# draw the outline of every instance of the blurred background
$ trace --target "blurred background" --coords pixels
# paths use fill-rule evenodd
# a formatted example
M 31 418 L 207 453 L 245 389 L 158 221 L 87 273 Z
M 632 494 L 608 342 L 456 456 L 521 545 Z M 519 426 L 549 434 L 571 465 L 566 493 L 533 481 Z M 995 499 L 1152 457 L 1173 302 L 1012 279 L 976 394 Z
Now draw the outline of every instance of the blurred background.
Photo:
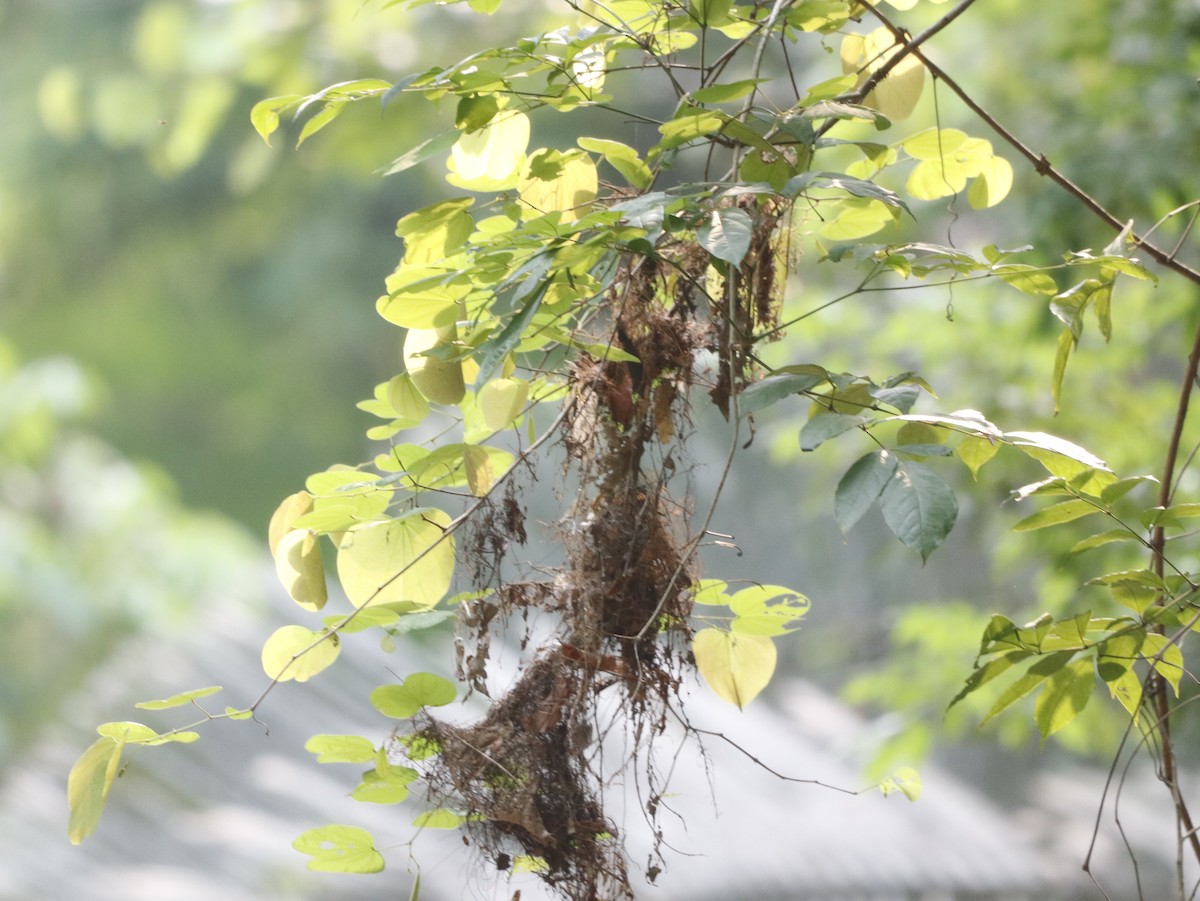
M 490 19 L 455 7 L 402 8 L 360 0 L 0 1 L 0 602 L 0 773 L 12 827 L 25 830 L 21 857 L 42 854 L 51 874 L 99 856 L 65 845 L 65 801 L 32 802 L 35 782 L 51 797 L 97 721 L 132 717 L 131 703 L 195 686 L 179 675 L 198 654 L 220 682 L 222 655 L 248 657 L 280 618 L 263 538 L 269 513 L 312 472 L 372 455 L 357 402 L 399 369 L 399 331 L 376 317 L 373 303 L 400 253 L 395 220 L 448 192 L 439 160 L 388 179 L 378 174 L 410 147 L 448 127 L 453 111 L 405 97 L 386 108 L 363 102 L 297 151 L 293 124 L 265 144 L 248 125 L 255 101 L 367 76 L 393 80 L 516 35 L 543 31 L 565 21 L 560 3 L 508 2 Z M 813 724 L 791 710 L 798 692 L 815 691 L 855 721 L 846 777 L 865 783 L 903 764 L 924 764 L 971 789 L 1017 844 L 1090 822 L 1123 725 L 1097 693 L 1080 726 L 1040 749 L 1029 716 L 1018 713 L 978 732 L 978 707 L 942 714 L 970 668 L 976 638 L 992 611 L 1020 621 L 1076 603 L 1091 575 L 1137 561 L 1111 548 L 1072 558 L 1070 534 L 1011 535 L 1007 528 L 1028 511 L 1007 502 L 1009 490 L 1040 477 L 1036 467 L 1000 460 L 959 483 L 960 522 L 925 567 L 871 514 L 844 540 L 831 517 L 835 480 L 865 448 L 847 442 L 801 456 L 796 438 L 805 405 L 773 407 L 736 469 L 713 528 L 736 535 L 743 555 L 708 556 L 705 575 L 789 584 L 814 600 L 806 630 L 779 645 L 787 678 L 763 703 L 777 718 L 764 735 L 782 760 Z M 1003 428 L 1052 431 L 1093 450 L 1123 476 L 1159 471 L 1197 306 L 1194 289 L 1166 275 L 1158 287 L 1119 282 L 1110 345 L 1091 329 L 1070 364 L 1062 412 L 1055 417 L 1048 387 L 1058 326 L 1042 300 L 989 284 L 863 294 L 810 318 L 770 351 L 775 362 L 815 362 L 877 378 L 912 368 L 940 395 L 924 409 L 977 408 Z M 1003 0 L 974 8 L 928 49 L 993 114 L 1115 212 L 1144 228 L 1198 195 L 1200 5 L 1096 1 L 1087 8 Z M 1031 263 L 1107 244 L 1114 236 L 1007 151 L 946 92 L 928 89 L 908 131 L 939 121 L 991 140 L 1017 171 L 1011 198 L 982 214 L 960 201 L 918 205 L 919 230 L 965 247 L 1033 245 Z M 236 867 L 221 878 L 274 897 L 369 897 L 358 885 L 311 889 L 285 823 L 272 883 Z M 843 292 L 857 277 L 806 249 L 787 301 L 801 312 Z M 728 441 L 719 418 L 701 411 L 692 448 L 701 510 Z M 66 891 L 34 891 L 9 861 L 8 897 L 61 897 Z M 1175 850 L 1154 838 L 1138 853 L 1160 872 Z M 1076 869 L 1088 844 L 1074 839 L 1051 857 Z M 1187 238 L 1185 215 L 1158 229 L 1163 247 Z M 904 18 L 916 30 L 945 9 L 923 3 Z M 838 74 L 813 39 L 813 80 Z M 1028 897 L 1088 890 L 1049 878 Z M 558 113 L 535 120 L 541 143 L 553 143 Z M 156 859 L 148 839 L 137 843 L 143 869 Z M 1196 500 L 1197 477 L 1187 471 L 1181 494 Z M 1195 570 L 1194 551 L 1181 546 L 1176 562 Z M 108 862 L 131 853 L 109 838 Z M 927 874 L 932 891 L 960 892 Z M 138 790 L 118 784 L 112 804 Z M 652 83 L 629 96 L 653 98 Z

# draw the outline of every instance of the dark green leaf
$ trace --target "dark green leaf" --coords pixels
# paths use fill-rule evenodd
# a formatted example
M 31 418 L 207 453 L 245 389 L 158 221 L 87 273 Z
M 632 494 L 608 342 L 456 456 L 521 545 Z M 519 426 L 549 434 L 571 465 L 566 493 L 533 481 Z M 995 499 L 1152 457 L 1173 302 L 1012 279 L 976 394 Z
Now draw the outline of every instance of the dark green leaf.
M 812 451 L 825 441 L 846 431 L 869 421 L 868 416 L 833 413 L 821 413 L 809 419 L 801 430 L 799 438 L 802 451 Z
M 746 416 L 771 405 L 788 396 L 811 389 L 824 381 L 824 376 L 808 373 L 779 373 L 765 378 L 747 387 L 741 394 L 739 400 L 739 411 Z
M 864 455 L 850 467 L 839 482 L 835 495 L 835 518 L 843 534 L 847 533 L 866 511 L 878 498 L 891 479 L 898 465 L 897 456 L 885 449 Z
M 931 470 L 918 463 L 906 462 L 897 466 L 880 498 L 881 509 L 888 527 L 903 543 L 919 553 L 923 561 L 940 544 L 953 527 L 957 514 L 957 503 L 953 492 L 945 482 Z

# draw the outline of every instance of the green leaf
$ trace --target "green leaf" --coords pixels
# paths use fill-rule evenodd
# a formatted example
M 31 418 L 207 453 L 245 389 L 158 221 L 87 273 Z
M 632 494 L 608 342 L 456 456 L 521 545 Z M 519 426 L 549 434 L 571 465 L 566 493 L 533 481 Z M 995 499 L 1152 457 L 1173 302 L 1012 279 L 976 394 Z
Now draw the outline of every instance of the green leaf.
M 276 573 L 289 596 L 300 606 L 314 612 L 323 608 L 327 600 L 327 590 L 319 541 L 315 534 L 305 529 L 295 529 L 282 536 L 275 549 L 274 556 Z
M 1078 553 L 1112 543 L 1126 541 L 1136 541 L 1140 540 L 1138 535 L 1126 528 L 1110 530 L 1092 535 L 1077 542 L 1070 549 L 1070 553 Z
M 1005 672 L 1014 665 L 1027 659 L 1032 656 L 1032 652 L 1023 650 L 1014 650 L 995 657 L 987 662 L 982 666 L 977 666 L 968 677 L 963 687 L 947 706 L 948 710 L 977 690 Z
M 279 127 L 280 111 L 297 105 L 305 99 L 303 95 L 287 95 L 265 99 L 255 104 L 252 108 L 250 116 L 251 124 L 268 145 L 270 137 Z
M 222 686 L 211 686 L 177 694 L 165 699 L 140 702 L 135 704 L 136 708 L 152 710 L 162 710 L 182 706 L 200 698 L 209 696 L 222 690 Z
M 444 678 L 428 673 L 415 673 L 406 678 L 402 684 L 380 686 L 373 690 L 370 696 L 371 703 L 380 713 L 391 718 L 404 719 L 414 715 L 424 706 L 443 706 L 455 700 L 457 692 L 453 684 Z
M 375 759 L 376 750 L 372 742 L 364 737 L 355 735 L 320 734 L 310 738 L 304 746 L 306 750 L 317 755 L 317 763 L 365 763 Z
M 977 479 L 979 470 L 996 455 L 999 449 L 998 442 L 982 435 L 975 435 L 965 438 L 956 449 L 956 454 L 971 471 L 973 478 Z
M 1034 296 L 1052 296 L 1058 292 L 1057 284 L 1051 276 L 1031 265 L 1011 263 L 999 266 L 993 266 L 991 271 L 1002 280 L 1026 294 Z
M 309 869 L 328 872 L 351 873 L 376 873 L 384 869 L 384 859 L 374 846 L 374 837 L 368 832 L 360 828 L 342 825 L 330 825 L 307 830 L 292 843 L 295 849 L 314 858 L 307 865 Z
M 918 772 L 910 767 L 903 767 L 895 771 L 889 778 L 880 782 L 878 787 L 882 794 L 886 797 L 898 791 L 904 795 L 909 801 L 917 802 L 922 792 L 922 781 Z
M 799 627 L 797 622 L 808 613 L 811 603 L 807 597 L 786 587 L 775 585 L 756 585 L 740 590 L 728 598 L 727 603 L 734 616 L 729 630 L 742 635 L 775 636 L 785 634 Z
M 1025 697 L 1046 680 L 1065 667 L 1074 655 L 1075 651 L 1059 651 L 1042 658 L 1035 663 L 1015 682 L 1002 693 L 981 722 L 981 727 L 1014 703 Z
M 957 502 L 953 492 L 945 482 L 931 470 L 918 462 L 899 463 L 880 496 L 880 506 L 886 523 L 896 537 L 907 546 L 918 552 L 924 561 L 935 548 L 940 545 L 953 526 L 958 513 Z
M 706 627 L 695 634 L 693 640 L 693 651 L 698 669 L 705 681 L 718 697 L 743 709 L 754 699 L 769 682 L 775 669 L 777 653 L 772 638 L 755 635 L 742 635 Z
M 335 119 L 342 111 L 346 104 L 344 101 L 332 101 L 325 104 L 321 110 L 306 121 L 298 138 L 296 146 L 298 148 L 310 137 L 322 129 Z
M 753 220 L 746 212 L 736 207 L 723 207 L 713 211 L 708 225 L 698 230 L 697 237 L 700 244 L 715 258 L 729 263 L 735 266 L 739 265 L 749 250 L 753 231 Z
M 449 151 L 459 137 L 459 131 L 451 130 L 423 142 L 395 159 L 387 169 L 382 172 L 384 176 L 393 175 L 411 168 L 433 157 Z
M 419 828 L 448 829 L 457 828 L 468 820 L 467 816 L 445 808 L 439 808 L 423 812 L 413 819 L 412 826 Z
M 1083 493 L 1098 497 L 1104 489 L 1116 481 L 1116 477 L 1103 461 L 1083 448 L 1055 436 L 1039 432 L 1016 431 L 1005 433 L 1005 438 L 1021 451 L 1042 464 L 1051 475 L 1064 480 Z M 1075 480 L 1087 473 L 1092 474 L 1081 484 Z
M 295 680 L 301 683 L 320 673 L 336 660 L 340 651 L 340 642 L 337 635 L 326 632 L 315 632 L 297 625 L 289 625 L 277 629 L 265 642 L 261 655 L 262 666 L 267 676 L 278 681 Z
M 1106 505 L 1111 505 L 1121 497 L 1142 483 L 1159 484 L 1159 480 L 1153 476 L 1143 475 L 1120 479 L 1104 488 L 1101 493 L 1101 502 Z
M 801 451 L 812 451 L 825 441 L 869 421 L 869 416 L 837 413 L 819 413 L 808 420 L 802 428 L 799 436 Z
M 617 141 L 594 138 L 582 137 L 577 140 L 578 146 L 589 151 L 598 153 L 634 187 L 643 190 L 649 186 L 653 180 L 653 174 L 649 167 L 642 160 L 635 149 Z
M 67 795 L 69 810 L 68 836 L 72 844 L 77 845 L 95 830 L 105 806 L 107 795 L 118 770 L 124 743 L 108 737 L 102 737 L 90 746 L 74 764 L 68 776 Z
M 1144 636 L 1141 651 L 1143 657 L 1152 664 L 1157 673 L 1172 687 L 1177 698 L 1181 680 L 1184 671 L 1184 663 L 1182 653 L 1178 645 L 1166 636 L 1148 631 Z
M 1051 676 L 1035 702 L 1034 719 L 1044 740 L 1067 725 L 1083 710 L 1091 696 L 1095 683 L 1092 661 L 1088 659 L 1081 659 L 1064 666 Z
M 748 415 L 770 406 L 784 398 L 810 389 L 825 381 L 825 376 L 809 373 L 789 373 L 785 372 L 771 375 L 748 386 L 739 397 L 739 411 L 744 415 Z
M 395 804 L 406 800 L 409 794 L 408 785 L 419 778 L 418 772 L 413 768 L 388 765 L 383 770 L 373 769 L 365 772 L 361 782 L 351 794 L 352 798 L 361 802 L 377 804 Z
M 1073 499 L 1058 503 L 1027 516 L 1011 527 L 1013 531 L 1032 531 L 1064 523 L 1097 513 L 1102 512 L 1095 504 L 1079 499 Z
M 691 96 L 696 101 L 703 104 L 728 102 L 740 99 L 750 94 L 764 79 L 748 79 L 736 81 L 719 83 L 694 91 Z
M 890 481 L 898 465 L 898 458 L 885 448 L 863 456 L 850 467 L 839 482 L 835 494 L 835 518 L 842 533 L 846 534 L 877 499 Z

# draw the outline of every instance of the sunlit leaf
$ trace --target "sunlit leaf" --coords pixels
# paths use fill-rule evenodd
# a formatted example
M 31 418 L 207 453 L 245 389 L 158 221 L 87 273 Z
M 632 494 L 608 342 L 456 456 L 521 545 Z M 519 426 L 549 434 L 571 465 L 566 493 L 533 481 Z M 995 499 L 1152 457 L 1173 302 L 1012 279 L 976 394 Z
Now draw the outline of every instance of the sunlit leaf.
M 265 99 L 256 103 L 252 108 L 250 116 L 252 125 L 262 138 L 269 145 L 271 135 L 279 128 L 280 112 L 298 104 L 304 100 L 304 95 L 287 95 Z
M 311 531 L 298 529 L 284 535 L 275 549 L 274 557 L 277 576 L 290 597 L 301 607 L 315 612 L 323 608 L 327 600 L 327 590 L 319 540 Z
M 712 628 L 705 628 L 696 633 L 693 639 L 693 651 L 698 668 L 705 681 L 718 697 L 742 709 L 754 699 L 769 682 L 775 669 L 777 653 L 773 641 L 768 637 L 753 635 L 741 635 Z
M 1009 194 L 1013 180 L 1013 171 L 1010 163 L 1002 157 L 994 156 L 985 164 L 983 172 L 976 176 L 968 192 L 968 200 L 971 206 L 976 209 L 989 208 L 998 204 Z
M 1068 522 L 1103 511 L 1094 504 L 1080 499 L 1071 499 L 1051 506 L 1038 511 L 1024 518 L 1011 527 L 1013 531 L 1032 531 Z
M 140 702 L 133 705 L 140 709 L 157 710 L 168 709 L 185 705 L 195 700 L 212 695 L 222 690 L 222 686 L 211 686 L 173 695 L 165 699 Z
M 880 791 L 886 797 L 896 792 L 900 792 L 910 801 L 917 801 L 922 793 L 923 787 L 921 778 L 918 772 L 910 767 L 902 767 L 879 784 Z
M 439 808 L 431 810 L 424 811 L 413 820 L 412 825 L 418 828 L 449 829 L 457 828 L 467 821 L 467 817 L 454 811 L 444 808 Z
M 1072 721 L 1083 710 L 1091 696 L 1095 683 L 1092 660 L 1080 659 L 1066 665 L 1050 676 L 1035 702 L 1034 718 L 1042 737 L 1043 741 Z
M 435 329 L 411 329 L 405 336 L 403 354 L 406 370 L 416 388 L 430 401 L 453 406 L 461 401 L 465 392 L 462 362 L 439 355 L 438 351 L 452 351 L 458 329 L 453 325 Z
M 353 605 L 405 604 L 417 608 L 431 607 L 444 597 L 449 588 L 454 568 L 453 540 L 444 533 L 450 522 L 450 516 L 440 509 L 424 508 L 400 519 L 367 524 L 348 531 L 339 545 L 337 567 L 342 586 Z
M 524 161 L 530 135 L 530 121 L 523 113 L 512 110 L 503 110 L 486 126 L 474 132 L 461 135 L 452 148 L 448 166 L 452 174 L 447 178 L 453 183 L 470 190 L 489 191 L 504 190 L 515 185 Z
M 1010 706 L 1028 695 L 1048 679 L 1067 665 L 1074 655 L 1074 651 L 1060 651 L 1045 656 L 1032 665 L 1021 677 L 1009 686 L 998 698 L 980 724 L 985 724 Z
M 299 836 L 292 844 L 295 849 L 314 858 L 307 863 L 309 869 L 328 872 L 351 873 L 375 873 L 384 869 L 384 859 L 374 846 L 374 837 L 368 832 L 360 828 L 342 825 L 330 825 L 308 830 Z
M 877 109 L 890 119 L 904 119 L 912 113 L 923 91 L 925 67 L 915 55 L 909 54 L 897 64 L 864 100 L 866 105 Z M 880 27 L 866 35 L 848 34 L 843 39 L 840 52 L 843 72 L 849 74 L 859 73 L 859 85 L 892 58 L 901 49 L 894 36 L 886 28 Z
M 529 383 L 523 380 L 508 378 L 498 378 L 491 380 L 479 390 L 477 402 L 482 412 L 486 425 L 493 431 L 500 431 L 512 425 L 524 407 L 529 395 Z
M 370 697 L 371 703 L 384 715 L 392 718 L 403 719 L 411 717 L 423 707 L 430 706 L 443 706 L 452 702 L 458 696 L 454 684 L 443 678 L 429 673 L 414 673 L 406 678 L 400 685 L 390 685 L 380 686 L 373 690 Z
M 364 763 L 374 760 L 376 750 L 372 742 L 364 737 L 355 735 L 319 734 L 310 738 L 304 746 L 306 750 L 317 755 L 317 763 Z
M 956 454 L 971 471 L 973 476 L 977 479 L 979 470 L 999 451 L 999 443 L 984 436 L 969 436 L 961 442 L 956 449 Z
M 517 186 L 521 202 L 526 208 L 524 215 L 535 216 L 553 212 L 563 212 L 562 222 L 569 222 L 582 216 L 598 194 L 598 177 L 595 165 L 587 154 L 576 151 L 563 155 L 554 168 L 554 173 L 544 178 L 536 174 L 539 154 L 535 154 L 530 160 Z
M 1180 682 L 1184 671 L 1184 663 L 1182 653 L 1178 645 L 1168 637 L 1154 632 L 1147 632 L 1144 636 L 1141 651 L 1144 658 L 1151 662 L 1158 674 L 1173 688 L 1175 695 L 1179 695 Z
M 74 764 L 68 776 L 67 795 L 69 810 L 68 835 L 71 842 L 77 845 L 95 830 L 105 806 L 107 795 L 118 770 L 124 743 L 108 737 L 102 737 L 92 744 Z
M 295 528 L 295 521 L 310 511 L 313 505 L 313 498 L 307 491 L 300 491 L 285 498 L 274 512 L 271 517 L 268 529 L 268 547 L 273 555 L 278 545 L 283 536 Z
M 395 804 L 406 800 L 409 794 L 408 786 L 419 777 L 418 771 L 408 767 L 387 766 L 381 771 L 377 768 L 364 773 L 362 781 L 350 795 L 357 801 L 376 804 Z
M 268 677 L 282 681 L 294 680 L 302 682 L 323 671 L 337 659 L 340 651 L 339 637 L 323 632 L 316 632 L 297 625 L 289 625 L 277 629 L 265 642 L 261 655 L 262 666 Z

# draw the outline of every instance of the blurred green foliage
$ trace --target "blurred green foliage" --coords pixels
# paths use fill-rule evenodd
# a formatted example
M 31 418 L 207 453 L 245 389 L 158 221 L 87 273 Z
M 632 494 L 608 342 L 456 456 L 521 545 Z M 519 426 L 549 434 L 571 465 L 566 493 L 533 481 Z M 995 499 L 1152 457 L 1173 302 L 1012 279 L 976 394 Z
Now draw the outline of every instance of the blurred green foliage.
M 60 700 L 131 631 L 168 635 L 203 618 L 203 609 L 217 598 L 243 604 L 261 595 L 262 568 L 256 547 L 243 531 L 221 517 L 188 511 L 177 501 L 168 478 L 152 467 L 134 465 L 81 427 L 94 412 L 97 391 L 89 378 L 68 358 L 47 356 L 21 365 L 9 343 L 0 340 L 0 756 L 8 758 L 34 737 L 37 726 L 56 717 Z

